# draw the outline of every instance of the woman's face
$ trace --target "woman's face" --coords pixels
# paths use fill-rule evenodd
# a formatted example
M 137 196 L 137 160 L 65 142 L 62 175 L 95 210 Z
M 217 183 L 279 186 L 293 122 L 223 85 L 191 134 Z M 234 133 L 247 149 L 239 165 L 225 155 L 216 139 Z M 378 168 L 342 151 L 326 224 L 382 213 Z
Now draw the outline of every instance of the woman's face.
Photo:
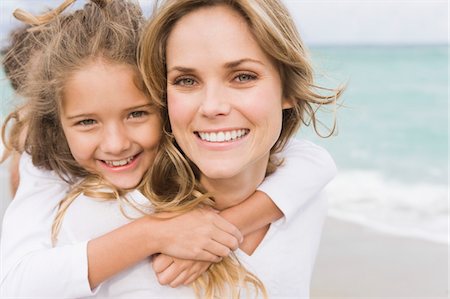
M 166 54 L 167 62 L 167 95 L 169 115 L 173 133 L 178 143 L 187 156 L 198 166 L 203 175 L 202 179 L 229 179 L 248 171 L 265 171 L 267 164 L 270 150 L 280 135 L 282 120 L 282 109 L 290 107 L 288 102 L 282 96 L 282 86 L 279 74 L 274 64 L 259 46 L 250 32 L 247 23 L 238 13 L 226 6 L 215 6 L 196 10 L 181 18 L 176 24 L 168 37 Z

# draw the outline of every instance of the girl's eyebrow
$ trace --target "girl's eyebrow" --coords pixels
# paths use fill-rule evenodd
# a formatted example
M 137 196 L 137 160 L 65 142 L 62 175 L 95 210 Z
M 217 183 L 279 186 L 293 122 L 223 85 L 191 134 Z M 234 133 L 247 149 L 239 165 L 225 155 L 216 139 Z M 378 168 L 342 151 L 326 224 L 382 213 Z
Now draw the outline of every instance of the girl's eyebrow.
M 146 103 L 148 104 L 139 105 L 127 108 L 126 109 L 127 111 L 132 110 L 140 109 L 145 108 L 151 108 L 153 105 L 150 103 Z
M 68 116 L 64 117 L 69 120 L 81 118 L 89 118 L 95 115 L 94 113 L 90 113 L 86 114 L 80 114 Z
M 265 65 L 264 63 L 258 60 L 249 58 L 245 58 L 234 61 L 228 62 L 224 64 L 224 68 L 228 69 L 232 69 L 237 67 L 242 64 L 248 62 L 255 63 L 259 64 L 263 66 Z M 168 69 L 167 73 L 169 73 L 173 71 L 178 71 L 184 73 L 191 73 L 196 72 L 194 68 L 179 66 L 175 66 Z
M 95 113 L 81 113 L 83 114 L 71 115 L 64 117 L 69 120 L 81 118 L 89 118 L 95 116 Z M 149 109 L 154 106 L 152 105 L 154 104 L 148 103 L 146 104 L 129 107 L 124 109 L 124 111 L 128 111 L 142 109 Z

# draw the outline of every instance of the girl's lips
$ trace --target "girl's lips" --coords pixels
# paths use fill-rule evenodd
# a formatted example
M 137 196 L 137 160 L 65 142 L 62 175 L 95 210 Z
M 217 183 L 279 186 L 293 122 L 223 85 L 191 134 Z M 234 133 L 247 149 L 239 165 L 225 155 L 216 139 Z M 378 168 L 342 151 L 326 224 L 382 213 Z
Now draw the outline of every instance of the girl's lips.
M 141 154 L 139 153 L 135 155 L 121 160 L 99 160 L 104 168 L 107 168 L 108 170 L 119 171 L 127 170 L 134 167 L 137 163 L 138 158 Z
M 123 166 L 130 163 L 134 158 L 136 156 L 133 156 L 128 158 L 120 160 L 113 160 L 111 161 L 103 160 L 104 163 L 111 167 L 114 167 Z

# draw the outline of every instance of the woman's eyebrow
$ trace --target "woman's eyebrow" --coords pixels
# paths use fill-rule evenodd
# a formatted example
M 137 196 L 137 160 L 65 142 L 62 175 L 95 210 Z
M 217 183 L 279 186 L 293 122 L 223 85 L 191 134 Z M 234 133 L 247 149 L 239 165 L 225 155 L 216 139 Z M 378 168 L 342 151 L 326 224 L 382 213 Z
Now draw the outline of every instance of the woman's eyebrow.
M 236 67 L 242 64 L 248 62 L 255 63 L 265 66 L 263 65 L 265 64 L 258 60 L 249 58 L 243 58 L 238 60 L 229 62 L 224 65 L 225 67 L 226 68 L 231 69 Z
M 178 71 L 184 73 L 191 73 L 195 71 L 195 69 L 187 67 L 179 66 L 175 66 L 170 68 L 169 68 L 167 72 L 168 73 L 172 72 L 173 71 Z
M 258 60 L 249 58 L 245 58 L 241 59 L 225 63 L 223 68 L 232 69 L 244 63 L 248 62 L 255 63 L 259 64 L 263 66 L 265 65 L 264 63 Z M 177 71 L 185 73 L 191 73 L 196 72 L 194 68 L 179 66 L 174 66 L 170 68 L 169 68 L 167 72 L 168 73 L 172 72 L 173 71 Z

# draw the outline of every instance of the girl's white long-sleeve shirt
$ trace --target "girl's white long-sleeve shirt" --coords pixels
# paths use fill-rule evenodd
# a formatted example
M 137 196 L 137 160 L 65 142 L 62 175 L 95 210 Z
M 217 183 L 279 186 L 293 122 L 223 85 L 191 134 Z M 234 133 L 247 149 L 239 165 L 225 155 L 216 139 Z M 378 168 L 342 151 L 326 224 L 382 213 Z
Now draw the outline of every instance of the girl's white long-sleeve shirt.
M 153 294 L 155 298 L 181 297 L 184 291 L 187 296 L 191 296 L 191 291 L 183 288 L 174 290 L 166 286 L 160 286 L 157 282 L 148 259 L 120 273 L 104 283 L 94 291 L 90 290 L 88 276 L 87 243 L 90 239 L 108 232 L 130 221 L 121 215 L 116 202 L 108 202 L 109 207 L 105 209 L 105 202 L 100 202 L 87 198 L 83 195 L 74 202 L 65 218 L 58 247 L 51 247 L 51 228 L 60 200 L 64 198 L 70 187 L 54 173 L 38 169 L 32 165 L 31 158 L 25 154 L 21 160 L 20 168 L 21 182 L 16 196 L 5 213 L 1 238 L 1 277 L 0 294 L 2 298 L 19 297 L 74 298 L 95 296 L 101 297 L 110 296 L 139 297 Z M 268 194 L 285 215 L 282 219 L 272 224 L 268 234 L 252 256 L 248 256 L 238 250 L 237 253 L 243 263 L 263 280 L 272 296 L 282 294 L 280 286 L 276 287 L 278 271 L 286 271 L 286 266 L 293 270 L 292 264 L 303 266 L 301 273 L 292 272 L 298 281 L 287 280 L 290 285 L 301 282 L 299 291 L 302 295 L 307 293 L 313 263 L 319 242 L 321 227 L 325 213 L 324 199 L 319 195 L 323 188 L 336 175 L 336 167 L 331 157 L 324 149 L 305 140 L 296 140 L 291 142 L 281 154 L 285 159 L 285 163 L 263 182 L 258 189 Z M 279 249 L 288 265 L 278 265 L 283 260 L 271 257 L 275 248 Z M 128 194 L 138 201 L 143 197 L 139 192 L 134 191 Z M 95 223 L 100 219 L 109 219 L 100 223 Z M 153 277 L 149 283 L 147 273 Z M 300 252 L 295 252 L 296 248 L 301 248 Z M 106 213 L 104 217 L 100 217 L 101 213 Z

